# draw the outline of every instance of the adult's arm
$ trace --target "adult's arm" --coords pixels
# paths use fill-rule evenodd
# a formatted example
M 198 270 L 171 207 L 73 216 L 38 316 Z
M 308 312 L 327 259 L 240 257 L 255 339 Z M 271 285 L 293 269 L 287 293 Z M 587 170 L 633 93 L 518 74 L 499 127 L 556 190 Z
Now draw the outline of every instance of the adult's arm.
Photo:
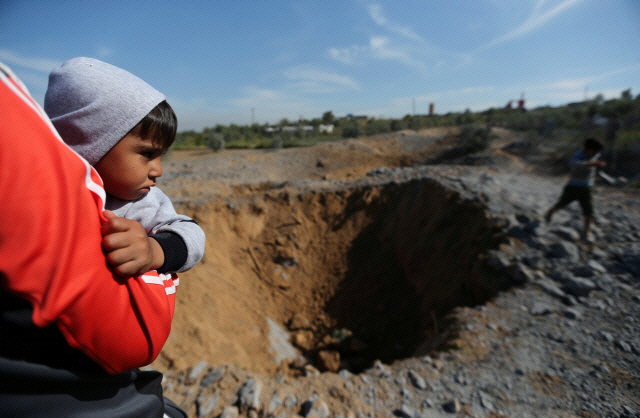
M 19 80 L 0 64 L 0 195 L 4 198 L 0 208 L 0 280 L 3 290 L 29 301 L 33 308 L 32 322 L 41 328 L 55 322 L 70 346 L 82 351 L 110 373 L 118 373 L 151 363 L 158 355 L 169 334 L 174 310 L 175 294 L 173 278 L 151 273 L 138 277 L 120 278 L 110 271 L 101 248 L 101 222 L 105 221 L 102 212 L 105 195 L 99 178 L 93 169 L 63 143 L 42 109 L 35 103 Z

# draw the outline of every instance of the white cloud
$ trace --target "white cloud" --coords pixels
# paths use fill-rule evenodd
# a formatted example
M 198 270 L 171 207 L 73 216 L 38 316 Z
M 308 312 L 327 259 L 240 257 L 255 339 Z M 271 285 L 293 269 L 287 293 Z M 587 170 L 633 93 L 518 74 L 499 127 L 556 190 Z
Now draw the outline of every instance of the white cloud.
M 385 36 L 372 36 L 367 46 L 359 46 L 355 45 L 347 48 L 329 48 L 328 55 L 333 59 L 344 64 L 350 65 L 358 63 L 366 59 L 393 61 L 412 67 L 420 69 L 425 69 L 426 65 L 418 60 L 414 59 L 408 51 L 402 46 L 392 43 L 391 39 Z
M 248 86 L 243 89 L 244 95 L 241 97 L 233 99 L 230 102 L 235 106 L 248 108 L 260 105 L 279 102 L 287 100 L 286 96 L 276 90 L 255 88 L 257 87 Z
M 369 45 L 371 50 L 376 58 L 385 59 L 397 60 L 405 62 L 409 60 L 409 56 L 404 52 L 398 49 L 394 49 L 390 46 L 390 42 L 388 38 L 380 36 L 370 38 Z
M 321 70 L 307 66 L 296 66 L 285 70 L 284 75 L 286 78 L 295 82 L 298 88 L 304 88 L 308 92 L 325 92 L 334 91 L 338 89 L 358 90 L 360 88 L 357 82 L 350 77 L 334 73 Z
M 415 41 L 421 41 L 422 39 L 419 35 L 410 28 L 389 21 L 382 10 L 382 6 L 378 4 L 373 4 L 368 7 L 368 11 L 370 16 L 374 22 L 379 26 L 392 33 L 394 33 Z
M 4 49 L 0 49 L 0 60 L 11 66 L 18 66 L 37 71 L 48 73 L 55 68 L 61 65 L 62 62 L 56 60 L 38 57 L 26 57 L 9 50 Z
M 358 59 L 361 53 L 362 48 L 356 45 L 350 47 L 344 48 L 329 48 L 328 53 L 329 57 L 335 60 L 344 64 L 350 65 L 355 63 Z
M 549 7 L 549 0 L 537 0 L 532 12 L 527 19 L 513 30 L 493 40 L 479 49 L 484 50 L 491 48 L 497 45 L 526 35 L 538 29 L 546 24 L 551 20 L 581 2 L 583 0 L 561 0 L 560 2 Z
M 382 60 L 398 63 L 423 73 L 428 69 L 434 69 L 440 67 L 450 61 L 461 63 L 469 62 L 471 58 L 446 52 L 424 40 L 420 35 L 407 26 L 392 22 L 385 16 L 381 4 L 371 4 L 367 9 L 369 16 L 378 27 L 383 29 L 382 33 L 372 34 L 367 44 L 361 45 L 353 45 L 349 47 L 332 47 L 327 50 L 328 56 L 332 59 L 345 65 L 364 64 L 371 60 Z
M 640 64 L 637 65 L 635 65 L 619 68 L 599 74 L 575 78 L 564 79 L 531 87 L 530 90 L 546 90 L 550 91 L 559 90 L 568 91 L 566 90 L 583 91 L 591 84 L 596 83 L 617 75 L 636 71 L 640 71 Z

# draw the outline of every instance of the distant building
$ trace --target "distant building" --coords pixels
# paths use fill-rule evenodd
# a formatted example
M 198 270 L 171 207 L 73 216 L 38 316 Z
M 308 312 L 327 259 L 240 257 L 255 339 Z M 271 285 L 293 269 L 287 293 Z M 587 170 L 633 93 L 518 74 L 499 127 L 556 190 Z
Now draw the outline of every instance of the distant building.
M 369 119 L 368 116 L 364 115 L 358 115 L 348 114 L 342 119 L 347 120 L 365 120 L 365 121 Z
M 334 125 L 332 124 L 320 124 L 318 127 L 320 133 L 332 134 L 330 133 L 332 133 L 334 129 Z
M 271 127 L 271 126 L 264 129 L 265 134 L 270 135 L 279 132 L 288 132 L 293 133 L 297 132 L 301 130 L 305 132 L 310 132 L 314 130 L 314 127 L 310 125 L 305 125 L 301 126 L 295 125 L 289 125 L 291 126 L 277 127 L 279 126 Z
M 521 97 L 518 101 L 518 109 L 523 111 L 527 110 L 525 108 L 525 104 L 524 93 L 522 93 Z
M 578 108 L 580 107 L 589 105 L 593 103 L 593 101 L 591 100 L 587 100 L 585 101 L 568 103 L 566 106 L 569 108 Z

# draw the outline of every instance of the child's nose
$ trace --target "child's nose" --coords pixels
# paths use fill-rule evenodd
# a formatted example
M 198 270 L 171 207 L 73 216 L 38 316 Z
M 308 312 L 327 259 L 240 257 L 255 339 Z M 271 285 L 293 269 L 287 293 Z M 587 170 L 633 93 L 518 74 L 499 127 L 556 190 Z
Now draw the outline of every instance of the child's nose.
M 161 177 L 163 173 L 162 167 L 160 159 L 158 159 L 152 163 L 152 165 L 151 169 L 149 173 L 149 177 L 158 178 L 156 177 Z

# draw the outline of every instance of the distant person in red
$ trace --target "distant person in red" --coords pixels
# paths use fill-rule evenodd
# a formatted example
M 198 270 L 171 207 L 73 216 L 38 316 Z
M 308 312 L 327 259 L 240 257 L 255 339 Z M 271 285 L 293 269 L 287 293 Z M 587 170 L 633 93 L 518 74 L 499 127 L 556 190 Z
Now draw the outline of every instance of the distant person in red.
M 164 281 L 154 272 L 134 277 L 120 277 L 110 270 L 102 248 L 101 226 L 106 220 L 103 214 L 105 195 L 101 180 L 89 164 L 64 144 L 43 111 L 29 95 L 23 84 L 4 66 L 0 64 L 0 194 L 4 197 L 0 213 L 0 416 L 13 418 L 32 417 L 63 418 L 88 417 L 131 418 L 186 418 L 186 414 L 162 396 L 161 374 L 154 371 L 141 371 L 136 368 L 149 364 L 156 358 L 170 333 L 175 303 L 175 285 L 170 275 Z
M 569 163 L 570 171 L 570 178 L 564 189 L 557 203 L 546 212 L 545 217 L 546 222 L 550 222 L 554 213 L 574 201 L 578 201 L 581 207 L 584 220 L 582 235 L 583 240 L 589 242 L 593 242 L 593 238 L 590 230 L 594 214 L 592 188 L 595 178 L 597 168 L 601 168 L 606 165 L 604 161 L 600 160 L 600 155 L 603 145 L 594 138 L 590 138 L 584 141 L 584 148 L 574 153 Z

